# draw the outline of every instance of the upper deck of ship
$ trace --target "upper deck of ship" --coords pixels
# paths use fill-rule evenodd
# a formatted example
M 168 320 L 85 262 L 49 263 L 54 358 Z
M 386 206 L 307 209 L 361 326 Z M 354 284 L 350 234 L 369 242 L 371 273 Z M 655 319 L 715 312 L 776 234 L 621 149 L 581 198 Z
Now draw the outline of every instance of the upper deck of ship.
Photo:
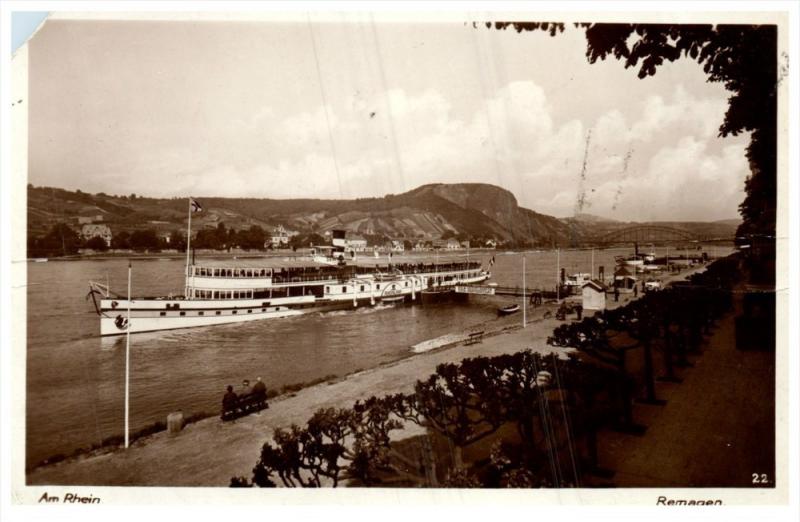
M 480 262 L 468 259 L 462 256 L 399 256 L 390 258 L 385 256 L 378 258 L 365 256 L 354 259 L 346 259 L 343 264 L 321 262 L 308 257 L 288 257 L 267 256 L 258 258 L 232 259 L 209 259 L 196 262 L 192 267 L 192 276 L 219 278 L 272 278 L 274 283 L 289 279 L 316 280 L 347 277 L 362 274 L 374 274 L 395 272 L 410 273 L 473 270 L 480 268 Z
M 395 256 L 390 258 L 384 255 L 378 258 L 364 255 L 354 259 L 345 257 L 345 265 L 335 265 L 336 261 L 326 262 L 319 261 L 307 256 L 269 256 L 246 258 L 224 259 L 208 259 L 196 260 L 193 266 L 211 268 L 268 269 L 278 270 L 283 269 L 314 268 L 336 268 L 340 266 L 352 266 L 375 267 L 425 264 L 443 265 L 465 263 L 480 263 L 474 259 L 469 260 L 467 256 L 449 255 L 434 256 L 430 255 L 407 255 Z

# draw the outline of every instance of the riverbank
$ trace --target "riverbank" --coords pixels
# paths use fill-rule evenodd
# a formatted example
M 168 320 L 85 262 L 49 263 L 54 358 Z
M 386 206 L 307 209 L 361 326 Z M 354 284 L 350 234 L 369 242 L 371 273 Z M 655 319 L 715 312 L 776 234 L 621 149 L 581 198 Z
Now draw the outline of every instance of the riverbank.
M 35 258 L 27 258 L 28 262 L 72 261 L 81 260 L 136 259 L 145 260 L 177 260 L 186 259 L 186 252 L 174 250 L 152 251 L 110 250 L 108 251 L 97 251 L 70 255 Z M 203 256 L 217 259 L 222 258 L 238 259 L 277 258 L 287 258 L 301 257 L 308 258 L 311 254 L 311 248 L 300 248 L 296 250 L 287 249 L 283 250 L 241 250 L 237 249 L 229 251 L 205 249 L 193 251 L 195 256 Z M 480 248 L 454 250 L 439 253 L 432 250 L 426 251 L 393 252 L 393 258 L 404 257 L 432 257 L 438 254 L 447 256 L 458 255 L 466 256 L 472 254 L 481 254 L 489 252 L 521 252 L 525 250 Z M 361 253 L 360 257 L 372 258 L 374 254 L 370 251 Z M 381 257 L 386 257 L 387 253 L 381 252 Z

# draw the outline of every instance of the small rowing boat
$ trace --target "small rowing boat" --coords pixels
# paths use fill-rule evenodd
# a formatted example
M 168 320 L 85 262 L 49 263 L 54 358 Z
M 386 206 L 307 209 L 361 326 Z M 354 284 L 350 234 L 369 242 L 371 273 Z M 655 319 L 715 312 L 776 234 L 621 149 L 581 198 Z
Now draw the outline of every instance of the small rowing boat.
M 520 307 L 518 304 L 513 304 L 504 307 L 498 308 L 498 314 L 501 315 L 509 315 L 515 313 L 519 311 Z

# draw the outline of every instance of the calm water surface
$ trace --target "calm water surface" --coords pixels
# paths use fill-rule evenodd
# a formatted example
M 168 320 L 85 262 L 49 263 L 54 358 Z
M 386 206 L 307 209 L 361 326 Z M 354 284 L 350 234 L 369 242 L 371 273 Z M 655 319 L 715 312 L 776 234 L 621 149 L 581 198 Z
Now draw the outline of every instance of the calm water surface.
M 495 319 L 499 298 L 474 298 L 463 304 L 380 306 L 245 323 L 131 336 L 131 430 L 135 430 L 159 420 L 164 421 L 168 413 L 181 410 L 186 414 L 205 411 L 216 412 L 225 386 L 261 376 L 270 388 L 308 381 L 332 374 L 340 375 L 410 356 L 413 344 Z M 85 300 L 89 280 L 108 281 L 114 291 L 124 294 L 127 282 L 127 259 L 56 261 L 28 264 L 27 365 L 27 461 L 29 466 L 57 453 L 66 453 L 123 432 L 125 338 L 99 338 L 99 322 L 90 300 Z M 182 292 L 184 261 L 179 259 L 133 261 L 133 295 L 163 295 Z M 527 286 L 551 288 L 555 283 L 557 254 L 552 251 L 525 252 Z M 521 286 L 522 253 L 497 252 L 492 280 L 501 285 Z M 560 264 L 569 273 L 591 271 L 592 252 L 575 250 L 560 252 Z M 610 272 L 614 256 L 627 252 L 627 248 L 594 252 L 595 270 L 602 264 Z M 493 252 L 469 255 L 487 266 Z

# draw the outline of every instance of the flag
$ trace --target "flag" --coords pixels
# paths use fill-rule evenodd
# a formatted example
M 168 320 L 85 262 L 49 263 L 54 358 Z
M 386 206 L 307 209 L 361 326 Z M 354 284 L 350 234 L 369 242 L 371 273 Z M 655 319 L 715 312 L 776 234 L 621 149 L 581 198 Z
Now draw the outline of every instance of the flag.
M 490 268 L 494 265 L 495 261 L 495 257 L 494 254 L 489 263 L 489 266 Z
M 192 213 L 193 212 L 199 212 L 203 210 L 203 209 L 199 202 L 192 198 L 190 198 L 190 204 Z

